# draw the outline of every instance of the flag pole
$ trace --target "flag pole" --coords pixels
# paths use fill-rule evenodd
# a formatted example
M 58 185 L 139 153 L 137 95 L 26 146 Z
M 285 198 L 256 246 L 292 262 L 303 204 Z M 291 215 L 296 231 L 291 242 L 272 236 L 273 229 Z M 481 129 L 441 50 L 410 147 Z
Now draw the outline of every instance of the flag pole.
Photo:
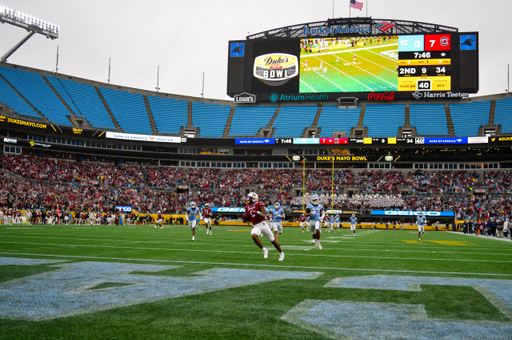
M 331 188 L 331 210 L 335 210 L 333 208 L 334 188 L 334 166 L 335 160 L 333 157 L 332 162 L 332 171 Z
M 366 17 L 368 17 L 368 1 L 370 0 L 366 0 Z
M 334 12 L 335 4 L 335 0 L 333 0 L 332 13 L 332 18 L 334 18 Z
M 302 207 L 303 213 L 305 210 L 305 193 L 306 195 L 305 188 L 305 160 L 304 156 L 302 161 L 303 167 L 303 198 L 303 209 Z

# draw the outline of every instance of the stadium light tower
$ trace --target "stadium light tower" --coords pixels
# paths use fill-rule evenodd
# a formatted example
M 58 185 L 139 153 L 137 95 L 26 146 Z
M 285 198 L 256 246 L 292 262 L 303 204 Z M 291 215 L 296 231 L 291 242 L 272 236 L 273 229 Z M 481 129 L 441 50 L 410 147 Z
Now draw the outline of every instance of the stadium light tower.
M 9 57 L 36 33 L 43 35 L 52 40 L 57 39 L 59 35 L 60 26 L 43 20 L 19 11 L 0 5 L 0 22 L 3 24 L 7 23 L 27 30 L 30 33 L 0 58 L 0 62 L 6 62 Z

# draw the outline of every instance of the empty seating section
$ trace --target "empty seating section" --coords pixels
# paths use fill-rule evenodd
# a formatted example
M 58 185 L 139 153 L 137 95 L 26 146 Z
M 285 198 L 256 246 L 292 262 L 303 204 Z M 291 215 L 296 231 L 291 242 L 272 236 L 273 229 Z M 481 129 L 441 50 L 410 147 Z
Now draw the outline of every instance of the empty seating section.
M 231 106 L 223 106 L 216 104 L 207 104 L 199 102 L 192 102 L 192 111 L 193 125 L 200 128 L 199 137 L 216 138 L 222 137 L 224 132 L 231 108 Z
M 62 125 L 73 126 L 67 117 L 71 114 L 46 82 L 41 75 L 20 70 L 0 67 L 0 73 L 39 111 L 51 122 Z
M 419 136 L 445 136 L 449 135 L 445 108 L 444 104 L 411 104 L 409 113 L 410 121 L 410 125 L 416 128 L 417 134 Z
M 399 127 L 405 125 L 405 105 L 401 104 L 396 104 L 392 105 L 366 105 L 363 124 L 368 128 L 368 136 L 379 137 L 396 137 L 398 134 Z
M 311 126 L 313 123 L 319 106 L 282 106 L 277 117 L 273 124 L 273 128 L 275 128 L 274 137 L 301 137 L 304 130 L 307 126 Z
M 123 131 L 128 133 L 151 134 L 153 133 L 149 120 L 149 118 L 143 97 L 141 94 L 133 94 L 128 92 L 109 89 L 100 87 L 99 89 L 111 111 Z
M 494 125 L 501 125 L 501 133 L 512 133 L 512 97 L 504 99 L 500 99 L 496 101 L 494 121 Z
M 2 79 L 0 79 L 0 103 L 3 103 L 7 105 L 15 112 L 20 115 L 31 117 L 41 118 L 38 113 L 34 111 L 32 107 L 21 97 Z
M 325 105 L 322 109 L 317 125 L 321 128 L 320 137 L 332 137 L 335 131 L 346 131 L 346 136 L 350 136 L 350 131 L 352 127 L 357 126 L 361 110 L 361 108 L 354 108 L 340 109 L 334 105 Z
M 463 104 L 449 104 L 452 121 L 455 135 L 459 137 L 470 136 L 477 136 L 481 125 L 487 125 L 489 120 L 491 101 L 485 101 L 483 102 L 478 102 Z
M 188 123 L 188 101 L 182 100 L 177 100 L 170 98 L 164 98 L 153 96 L 147 96 L 155 124 L 158 132 L 166 134 L 180 134 L 180 126 L 186 126 Z
M 51 76 L 46 76 L 46 77 L 62 98 L 78 117 L 83 116 L 93 127 L 117 130 L 104 105 L 93 86 L 76 82 L 71 80 L 61 79 Z
M 236 107 L 233 116 L 231 123 L 229 136 L 253 136 L 263 127 L 268 125 L 277 109 L 277 106 L 271 106 L 267 107 Z

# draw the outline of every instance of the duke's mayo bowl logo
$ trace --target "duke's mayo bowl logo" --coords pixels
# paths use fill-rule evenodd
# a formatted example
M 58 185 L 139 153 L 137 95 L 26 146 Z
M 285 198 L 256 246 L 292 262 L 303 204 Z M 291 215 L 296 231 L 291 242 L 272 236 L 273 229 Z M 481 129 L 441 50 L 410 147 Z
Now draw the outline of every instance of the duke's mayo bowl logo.
M 298 60 L 297 56 L 283 53 L 273 53 L 269 54 L 261 55 L 255 58 L 254 64 L 253 75 L 268 85 L 275 86 L 279 86 L 285 84 L 290 79 L 298 75 Z

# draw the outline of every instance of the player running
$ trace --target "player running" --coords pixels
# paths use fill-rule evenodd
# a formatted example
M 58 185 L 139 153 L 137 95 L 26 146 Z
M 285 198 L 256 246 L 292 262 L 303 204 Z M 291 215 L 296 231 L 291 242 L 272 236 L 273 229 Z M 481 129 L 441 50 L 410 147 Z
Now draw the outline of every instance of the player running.
M 424 234 L 424 225 L 427 221 L 425 215 L 424 217 L 422 212 L 420 212 L 418 218 L 417 216 L 418 234 L 419 238 L 419 242 L 421 242 L 421 235 Z
M 334 231 L 334 215 L 331 215 L 329 219 L 329 225 L 330 223 L 329 230 L 330 231 Z
M 207 235 L 212 235 L 211 222 L 212 213 L 212 209 L 210 208 L 208 203 L 207 202 L 204 206 L 203 210 L 202 208 L 202 213 L 204 221 L 206 227 L 206 231 Z
M 335 228 L 336 228 L 339 233 L 340 231 L 340 217 L 341 216 L 337 215 L 335 217 Z
M 264 203 L 260 201 L 258 195 L 254 192 L 250 192 L 247 197 L 249 206 L 248 204 L 245 208 L 245 212 L 242 216 L 242 220 L 245 222 L 251 221 L 253 226 L 251 232 L 251 236 L 253 240 L 263 252 L 265 260 L 268 256 L 268 250 L 263 245 L 259 238 L 262 233 L 268 239 L 280 253 L 279 261 L 283 261 L 285 255 L 281 248 L 280 244 L 275 239 L 271 229 L 267 223 L 266 219 L 269 214 L 265 207 Z
M 302 229 L 302 233 L 304 233 L 304 229 L 306 225 L 306 216 L 303 214 L 301 214 L 300 218 L 299 216 L 299 221 L 301 229 Z
M 156 212 L 158 213 L 157 219 L 156 221 L 156 225 L 153 227 L 156 229 L 158 225 L 159 225 L 162 230 L 163 228 L 163 219 L 161 211 Z
M 319 202 L 318 196 L 314 195 L 311 199 L 311 203 L 307 205 L 306 212 L 305 216 L 310 218 L 309 224 L 309 228 L 312 234 L 312 241 L 319 250 L 323 249 L 320 243 L 321 229 L 321 222 L 325 216 L 323 206 L 317 202 Z
M 197 205 L 196 204 L 193 200 L 190 204 L 190 207 L 187 208 L 186 217 L 189 223 L 189 226 L 192 232 L 192 241 L 196 240 L 195 239 L 195 230 L 198 218 L 197 219 L 197 215 L 199 215 L 199 220 L 202 219 L 201 213 L 199 208 L 195 206 Z
M 350 219 L 350 230 L 354 231 L 353 232 L 353 236 L 355 236 L 355 232 L 356 228 L 357 218 L 355 214 L 352 214 L 351 218 Z
M 275 202 L 273 207 L 270 211 L 273 217 L 273 222 L 272 224 L 276 241 L 278 241 L 278 234 L 282 234 L 283 230 L 282 222 L 284 217 L 284 212 L 282 208 L 281 209 L 280 204 L 279 202 Z

